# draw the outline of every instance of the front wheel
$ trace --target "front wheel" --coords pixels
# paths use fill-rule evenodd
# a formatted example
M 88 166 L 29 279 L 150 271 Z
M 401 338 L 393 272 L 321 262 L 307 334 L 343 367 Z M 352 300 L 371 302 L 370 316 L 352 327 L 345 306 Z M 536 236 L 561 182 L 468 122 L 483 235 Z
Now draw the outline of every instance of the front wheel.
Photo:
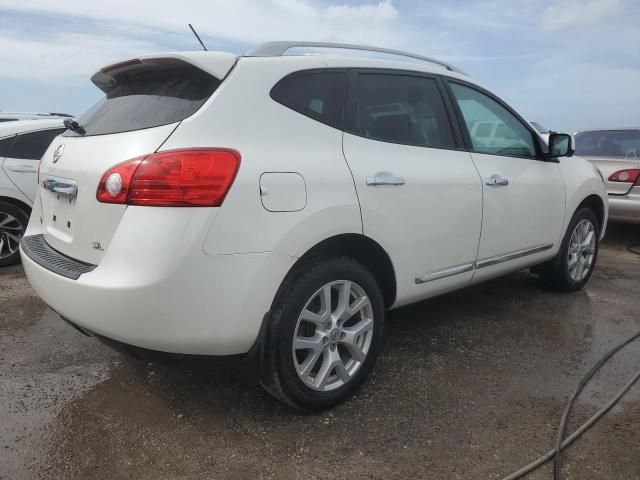
M 384 318 L 384 309 L 381 292 L 372 274 L 357 261 L 346 257 L 337 257 L 313 261 L 302 266 L 282 287 L 271 314 L 261 382 L 265 389 L 279 399 L 295 407 L 308 410 L 319 410 L 329 408 L 343 401 L 355 392 L 368 375 L 380 350 Z
M 593 211 L 587 208 L 582 208 L 575 213 L 570 223 L 558 253 L 552 261 L 536 269 L 554 288 L 564 291 L 575 291 L 584 287 L 590 278 L 595 267 L 599 249 L 600 227 L 596 216 Z

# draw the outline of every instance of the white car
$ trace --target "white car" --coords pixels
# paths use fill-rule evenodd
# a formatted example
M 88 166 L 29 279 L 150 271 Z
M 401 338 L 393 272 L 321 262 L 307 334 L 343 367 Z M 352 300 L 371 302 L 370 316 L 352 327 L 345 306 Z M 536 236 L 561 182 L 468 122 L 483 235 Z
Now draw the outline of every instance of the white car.
M 62 113 L 50 113 L 12 112 L 8 112 L 0 111 L 0 123 L 16 121 L 27 120 L 39 120 L 43 119 L 48 120 L 52 118 L 70 118 L 73 116 L 68 114 Z
M 549 154 L 529 124 L 499 99 L 453 67 L 433 59 L 402 52 L 394 60 L 333 55 L 283 55 L 292 47 L 344 48 L 344 45 L 273 42 L 258 47 L 242 57 L 220 52 L 196 52 L 147 55 L 101 69 L 91 79 L 107 95 L 54 143 L 42 159 L 39 197 L 21 247 L 25 272 L 37 293 L 68 322 L 100 338 L 155 351 L 204 355 L 246 354 L 259 361 L 262 386 L 283 401 L 303 409 L 325 409 L 349 397 L 368 375 L 381 348 L 385 311 L 532 266 L 558 288 L 571 291 L 583 287 L 591 275 L 607 220 L 606 194 L 602 180 L 590 163 L 571 157 L 569 135 L 553 134 Z M 476 122 L 500 122 L 512 141 L 489 147 L 470 135 Z M 367 51 L 388 50 L 348 46 Z
M 40 120 L 25 120 L 0 123 L 0 267 L 17 263 L 20 259 L 19 244 L 27 225 L 32 206 L 36 196 L 38 181 L 36 176 L 39 160 L 55 137 L 65 130 L 62 118 L 54 119 L 49 118 Z

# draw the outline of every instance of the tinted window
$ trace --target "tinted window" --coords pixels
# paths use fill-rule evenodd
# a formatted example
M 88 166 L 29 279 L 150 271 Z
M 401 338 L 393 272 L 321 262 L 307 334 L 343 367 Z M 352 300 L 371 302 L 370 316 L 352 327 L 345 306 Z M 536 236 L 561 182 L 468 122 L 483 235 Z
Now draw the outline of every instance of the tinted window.
M 46 130 L 22 134 L 17 136 L 8 156 L 12 158 L 40 160 L 55 137 L 61 134 L 66 129 L 62 128 L 58 129 Z
M 608 131 L 595 131 L 579 133 L 575 136 L 576 146 L 576 155 L 587 156 L 602 156 L 632 158 L 640 158 L 640 130 L 610 130 Z
M 304 115 L 337 128 L 341 126 L 346 94 L 346 74 L 342 72 L 315 72 L 311 73 L 294 74 L 293 76 L 287 77 L 275 86 L 271 93 L 272 98 L 282 104 Z
M 535 157 L 536 151 L 533 136 L 529 129 L 514 115 L 497 101 L 475 89 L 451 82 L 451 87 L 461 111 L 471 139 L 473 150 L 480 153 L 524 157 Z
M 454 142 L 444 104 L 436 80 L 406 75 L 384 74 L 367 74 L 358 74 L 356 87 L 357 105 L 355 118 L 354 133 L 373 139 L 403 144 L 428 147 L 453 148 Z
M 146 70 L 130 73 L 125 72 L 120 75 L 115 75 L 115 85 L 107 94 L 105 98 L 76 120 L 85 130 L 84 136 L 117 133 L 154 127 L 181 121 L 196 112 L 212 94 L 220 83 L 217 79 L 195 67 L 186 64 L 178 67 Z M 71 136 L 78 134 L 68 131 L 64 135 Z
M 15 135 L 10 136 L 10 137 L 0 140 L 0 158 L 5 157 L 6 157 L 15 137 Z

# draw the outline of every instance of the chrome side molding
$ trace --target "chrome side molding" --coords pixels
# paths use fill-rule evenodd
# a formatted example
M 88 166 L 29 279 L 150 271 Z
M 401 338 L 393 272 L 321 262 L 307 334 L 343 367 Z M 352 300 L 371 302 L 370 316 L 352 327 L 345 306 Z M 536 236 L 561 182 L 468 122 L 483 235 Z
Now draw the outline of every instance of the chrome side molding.
M 62 195 L 70 196 L 73 197 L 77 196 L 77 185 L 75 181 L 59 177 L 48 175 L 43 175 L 41 183 L 42 186 L 45 190 Z
M 542 252 L 553 248 L 553 244 L 545 244 L 521 250 L 479 260 L 475 262 L 467 263 L 427 273 L 415 278 L 415 284 L 422 284 L 452 276 L 483 268 L 524 257 L 530 255 Z
M 455 275 L 467 272 L 474 270 L 474 263 L 469 263 L 452 267 L 442 270 L 431 272 L 428 273 L 416 278 L 415 281 L 416 284 L 421 284 L 444 278 Z
M 542 245 L 536 246 L 521 250 L 476 261 L 475 268 L 478 269 L 491 266 L 508 261 L 520 258 L 545 251 L 553 248 L 553 244 Z

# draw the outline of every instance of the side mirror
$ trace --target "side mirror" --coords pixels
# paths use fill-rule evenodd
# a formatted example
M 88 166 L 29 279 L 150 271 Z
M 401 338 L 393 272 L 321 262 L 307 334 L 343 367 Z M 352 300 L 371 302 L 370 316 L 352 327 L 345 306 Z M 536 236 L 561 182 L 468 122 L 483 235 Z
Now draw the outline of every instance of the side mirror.
M 556 132 L 550 134 L 548 144 L 548 158 L 564 157 L 562 156 L 571 157 L 575 153 L 575 149 L 573 145 L 573 138 L 570 134 L 554 133 Z

